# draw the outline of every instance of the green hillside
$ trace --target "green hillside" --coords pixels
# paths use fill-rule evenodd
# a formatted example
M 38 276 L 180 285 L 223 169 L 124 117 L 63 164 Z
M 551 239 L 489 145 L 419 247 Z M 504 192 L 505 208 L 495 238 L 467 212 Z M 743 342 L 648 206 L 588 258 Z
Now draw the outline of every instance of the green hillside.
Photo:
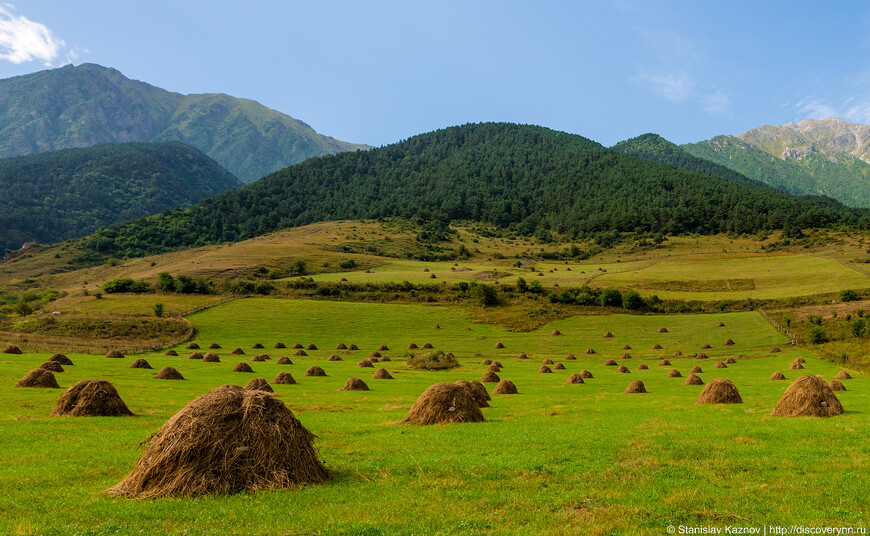
M 418 217 L 432 222 L 436 228 L 453 219 L 488 222 L 547 240 L 553 231 L 579 239 L 619 231 L 678 233 L 754 232 L 761 229 L 823 226 L 833 222 L 854 222 L 863 214 L 826 198 L 797 198 L 781 192 L 702 175 L 611 151 L 585 138 L 540 127 L 498 123 L 454 127 L 421 135 L 387 147 L 317 158 L 284 169 L 236 191 L 221 194 L 188 209 L 126 223 L 95 233 L 86 243 L 93 250 L 117 256 L 138 256 L 218 242 L 243 240 L 276 230 L 326 220 L 391 217 Z
M 17 249 L 27 241 L 52 242 L 86 235 L 101 227 L 179 207 L 183 207 L 216 194 L 243 185 L 238 179 L 203 153 L 178 141 L 150 144 L 138 143 L 101 145 L 87 148 L 62 150 L 0 160 L 0 189 L 4 194 L 4 210 L 0 212 L 0 248 Z
M 340 141 L 319 134 L 303 122 L 252 101 L 220 94 L 182 95 L 127 78 L 116 70 L 93 64 L 81 64 L 0 80 L 0 158 L 108 143 L 129 142 L 182 141 L 206 153 L 245 182 L 250 182 L 273 171 L 315 156 L 369 147 Z

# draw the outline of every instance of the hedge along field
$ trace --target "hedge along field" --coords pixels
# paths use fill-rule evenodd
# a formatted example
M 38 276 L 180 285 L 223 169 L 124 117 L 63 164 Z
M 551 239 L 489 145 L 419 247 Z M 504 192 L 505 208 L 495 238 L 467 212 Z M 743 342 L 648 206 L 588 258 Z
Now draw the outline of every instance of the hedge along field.
M 855 373 L 839 397 L 848 413 L 832 419 L 772 418 L 769 413 L 789 383 L 767 380 L 778 369 L 791 381 L 803 374 L 822 374 L 829 381 L 839 369 L 800 348 L 785 347 L 783 338 L 755 313 L 708 315 L 574 317 L 555 322 L 534 333 L 511 333 L 467 321 L 457 308 L 251 299 L 225 304 L 192 316 L 203 353 L 210 342 L 220 342 L 221 364 L 186 359 L 191 350 L 178 349 L 180 357 L 145 354 L 154 370 L 128 369 L 132 360 L 70 354 L 76 364 L 57 376 L 63 389 L 81 379 L 99 377 L 112 381 L 137 417 L 127 418 L 47 418 L 61 390 L 13 389 L 14 382 L 49 354 L 0 355 L 0 434 L 0 532 L 14 534 L 430 534 L 603 534 L 607 533 L 662 534 L 668 524 L 749 525 L 801 523 L 824 526 L 865 524 L 870 512 L 865 498 L 870 490 L 865 474 L 869 463 L 867 376 Z M 192 398 L 224 383 L 245 384 L 251 377 L 273 378 L 280 370 L 292 373 L 298 385 L 274 385 L 277 394 L 315 435 L 324 462 L 335 474 L 327 484 L 273 492 L 193 499 L 125 500 L 99 494 L 125 476 L 143 450 L 137 446 Z M 477 363 L 485 357 L 504 363 L 500 376 L 516 382 L 520 395 L 494 395 L 484 423 L 422 427 L 397 425 L 422 391 L 434 382 L 480 378 L 487 367 Z M 728 377 L 740 388 L 744 405 L 697 406 L 694 402 L 702 386 L 683 386 L 684 378 L 667 378 L 667 371 L 676 367 L 685 376 L 694 364 L 703 367 L 702 378 Z M 409 341 L 456 353 L 463 366 L 446 372 L 409 371 L 400 360 Z M 396 380 L 372 380 L 375 369 L 355 366 L 380 344 L 388 344 L 393 361 L 377 365 L 392 371 Z M 167 364 L 179 369 L 186 381 L 159 381 L 151 375 Z M 372 392 L 345 392 L 339 390 L 349 376 L 363 377 Z M 297 357 L 292 349 L 272 349 L 277 341 L 319 346 Z M 581 385 L 564 385 L 567 376 L 584 368 L 596 376 Z M 537 374 L 544 356 L 565 364 L 566 370 Z M 634 379 L 643 379 L 649 394 L 625 395 L 622 391 Z M 306 378 L 303 371 L 314 363 L 326 368 L 327 378 Z M 612 356 L 632 373 L 619 374 L 602 363 Z M 713 346 L 706 361 L 689 358 L 706 342 Z M 673 367 L 658 367 L 657 362 L 677 349 L 688 356 L 670 359 Z M 789 362 L 800 355 L 807 360 L 804 371 L 788 371 Z M 255 374 L 230 372 L 240 360 L 249 362 Z M 715 360 L 735 356 L 739 363 L 715 370 Z M 337 342 L 358 344 L 360 351 L 334 351 Z M 256 353 L 268 353 L 272 361 L 250 363 Z M 630 344 L 632 359 L 619 359 L 624 344 Z M 294 365 L 276 365 L 280 355 L 290 355 Z M 331 353 L 343 355 L 344 362 L 326 362 Z M 235 345 L 245 349 L 245 356 L 229 355 Z M 781 345 L 782 353 L 767 353 L 774 344 Z M 568 350 L 578 356 L 576 361 L 563 359 Z M 651 370 L 635 370 L 644 361 Z M 595 356 L 582 353 L 594 346 Z M 264 350 L 249 348 L 258 341 Z

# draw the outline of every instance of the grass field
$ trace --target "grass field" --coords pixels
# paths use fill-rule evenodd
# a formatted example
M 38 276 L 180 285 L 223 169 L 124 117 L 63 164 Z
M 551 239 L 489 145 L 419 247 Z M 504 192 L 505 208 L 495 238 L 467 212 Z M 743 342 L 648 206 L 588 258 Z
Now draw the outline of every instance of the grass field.
M 71 354 L 75 364 L 57 378 L 62 387 L 96 376 L 113 382 L 136 416 L 131 418 L 47 418 L 60 391 L 10 387 L 48 354 L 0 355 L 0 440 L 0 534 L 664 534 L 667 525 L 762 525 L 798 523 L 820 526 L 865 526 L 870 516 L 868 470 L 870 455 L 868 377 L 857 373 L 839 396 L 848 413 L 835 419 L 773 418 L 768 415 L 789 382 L 770 382 L 770 373 L 781 369 L 791 381 L 804 372 L 832 378 L 839 368 L 802 350 L 784 346 L 785 339 L 756 313 L 660 316 L 579 316 L 554 322 L 535 332 L 517 333 L 471 322 L 459 308 L 256 299 L 230 302 L 191 316 L 200 343 L 220 342 L 222 363 L 214 364 L 178 357 L 144 354 L 155 370 L 127 369 L 130 361 Z M 127 500 L 100 495 L 128 472 L 143 450 L 137 446 L 191 399 L 219 385 L 273 377 L 281 370 L 291 372 L 299 384 L 274 386 L 279 396 L 315 435 L 324 462 L 335 475 L 327 484 L 274 492 L 193 499 Z M 423 427 L 398 424 L 422 390 L 435 382 L 480 378 L 486 367 L 477 363 L 487 357 L 505 364 L 501 376 L 517 383 L 520 395 L 494 395 L 484 423 Z M 704 367 L 703 380 L 727 376 L 741 389 L 744 405 L 699 406 L 694 403 L 701 388 L 665 375 L 673 367 L 686 374 L 696 364 Z M 410 341 L 455 353 L 463 366 L 439 373 L 407 370 L 401 360 Z M 389 344 L 395 380 L 372 380 L 373 370 L 354 366 L 380 344 Z M 252 364 L 256 374 L 231 373 L 232 365 L 264 351 L 274 360 Z M 277 342 L 318 345 L 306 358 L 271 348 Z M 186 381 L 159 381 L 150 376 L 165 365 L 177 367 Z M 362 377 L 373 390 L 364 393 L 339 390 L 349 376 Z M 536 372 L 545 356 L 566 364 L 567 370 L 542 375 Z M 582 385 L 563 385 L 568 375 L 586 368 L 596 376 Z M 643 379 L 649 394 L 629 395 L 621 393 L 633 379 Z M 614 357 L 633 371 L 625 376 L 601 364 Z M 302 374 L 313 363 L 325 367 L 327 378 L 307 378 Z M 797 355 L 807 358 L 806 371 L 788 371 L 788 365 Z M 742 356 L 729 369 L 712 368 L 718 358 Z M 690 358 L 704 343 L 712 344 L 707 361 Z M 360 346 L 357 352 L 332 350 L 339 341 Z M 273 358 L 289 354 L 295 364 L 281 367 Z M 247 356 L 229 356 L 235 345 L 246 349 Z M 332 352 L 345 356 L 343 362 L 325 362 Z M 619 360 L 627 343 L 632 359 Z M 768 354 L 772 345 L 782 345 L 783 353 Z M 667 355 L 674 367 L 656 366 Z M 258 341 L 266 350 L 249 350 Z M 634 370 L 643 361 L 651 370 Z M 680 349 L 686 357 L 669 357 Z M 565 361 L 568 351 L 579 359 Z

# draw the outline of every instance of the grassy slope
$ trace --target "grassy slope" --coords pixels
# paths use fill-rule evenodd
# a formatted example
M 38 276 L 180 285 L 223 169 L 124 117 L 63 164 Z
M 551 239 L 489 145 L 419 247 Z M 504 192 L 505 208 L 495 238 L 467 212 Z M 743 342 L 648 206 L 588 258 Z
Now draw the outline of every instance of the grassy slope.
M 784 339 L 755 313 L 666 317 L 579 317 L 558 321 L 534 333 L 509 333 L 465 320 L 460 310 L 444 307 L 396 306 L 251 299 L 234 302 L 193 316 L 202 343 L 217 341 L 223 345 L 221 365 L 147 354 L 155 370 L 170 363 L 189 379 L 181 383 L 151 380 L 152 371 L 127 369 L 128 361 L 73 354 L 76 364 L 58 378 L 63 387 L 90 376 L 112 380 L 138 417 L 122 419 L 56 419 L 45 417 L 59 391 L 11 389 L 10 384 L 46 355 L 3 356 L 0 366 L 0 418 L 4 447 L 0 453 L 0 531 L 7 533 L 100 534 L 183 533 L 399 534 L 414 533 L 661 534 L 668 524 L 768 524 L 855 525 L 867 519 L 868 480 L 858 477 L 870 462 L 866 422 L 868 378 L 859 374 L 839 396 L 850 413 L 835 419 L 775 419 L 766 417 L 788 383 L 767 381 L 772 370 L 783 370 L 791 380 L 797 376 L 786 367 L 797 354 L 807 357 L 807 372 L 832 377 L 837 368 L 798 349 L 770 355 L 765 352 Z M 322 457 L 336 475 L 330 483 L 296 490 L 191 500 L 127 501 L 98 494 L 124 476 L 141 452 L 137 444 L 192 398 L 223 383 L 244 383 L 252 376 L 273 377 L 278 370 L 289 370 L 300 384 L 275 387 L 282 399 L 319 438 Z M 484 424 L 425 427 L 394 426 L 425 387 L 439 380 L 478 379 L 486 367 L 474 364 L 485 356 L 504 362 L 503 376 L 518 384 L 520 396 L 495 396 Z M 746 404 L 735 406 L 695 406 L 699 389 L 670 378 L 654 363 L 677 348 L 693 353 L 704 342 L 712 343 L 712 358 L 747 354 L 728 369 L 712 369 L 713 360 L 671 359 L 684 374 L 696 363 L 705 368 L 704 379 L 727 376 L 739 386 Z M 412 340 L 456 352 L 464 367 L 445 373 L 406 371 L 400 362 L 388 363 L 396 381 L 369 381 L 373 369 L 358 369 L 354 363 L 380 343 L 388 344 L 395 359 Z M 254 363 L 255 375 L 233 374 L 229 348 L 261 342 L 269 348 L 275 341 L 316 343 L 321 348 L 283 368 L 272 362 Z M 619 354 L 624 343 L 632 344 L 631 375 L 618 375 L 600 363 Z M 578 354 L 578 361 L 565 361 L 568 370 L 544 376 L 535 372 L 544 356 L 561 360 L 568 351 Z M 363 350 L 346 354 L 343 363 L 323 362 L 339 341 L 358 343 Z M 365 394 L 338 391 L 346 377 L 362 376 L 374 390 Z M 590 369 L 597 377 L 580 386 L 563 386 L 565 376 L 582 368 Z M 644 379 L 649 395 L 623 395 L 622 390 L 633 379 Z M 301 371 L 314 362 L 327 368 L 327 378 L 304 378 Z M 650 371 L 633 371 L 641 360 L 650 364 Z M 528 361 L 514 359 L 521 350 L 531 354 Z M 729 349 L 720 344 L 730 336 L 737 344 Z M 607 328 L 616 335 L 610 342 L 601 337 Z M 506 350 L 491 349 L 496 339 L 506 344 Z M 545 335 L 557 327 L 564 337 Z M 647 350 L 658 341 L 666 350 Z M 598 355 L 581 355 L 591 345 Z M 663 325 L 670 333 L 655 333 Z

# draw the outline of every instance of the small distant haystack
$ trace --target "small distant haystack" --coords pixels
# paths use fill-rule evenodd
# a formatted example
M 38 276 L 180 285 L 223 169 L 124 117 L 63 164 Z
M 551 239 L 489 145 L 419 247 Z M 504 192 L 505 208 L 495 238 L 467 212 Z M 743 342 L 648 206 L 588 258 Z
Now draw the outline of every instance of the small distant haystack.
M 568 384 L 581 384 L 585 383 L 581 375 L 576 373 L 569 376 L 565 383 Z
M 647 370 L 650 368 L 644 363 L 640 363 L 637 368 L 637 370 Z
M 686 385 L 704 385 L 703 381 L 700 377 L 695 374 L 690 374 L 684 383 Z
M 633 348 L 629 345 L 627 344 L 622 347 L 623 350 L 630 350 Z
M 706 343 L 701 346 L 701 349 L 710 349 L 713 347 L 710 344 Z
M 110 382 L 99 379 L 89 379 L 78 382 L 65 391 L 59 398 L 51 412 L 50 416 L 71 416 L 75 417 L 88 416 L 132 416 L 133 414 L 121 398 L 115 388 Z
M 702 352 L 701 352 L 697 354 L 696 359 L 708 359 L 709 357 L 708 355 Z
M 373 379 L 394 379 L 393 377 L 386 369 L 380 368 L 375 373 L 374 372 Z
M 168 366 L 162 369 L 154 375 L 154 379 L 173 380 L 184 380 L 184 378 L 179 371 L 172 367 Z
M 493 394 L 506 394 L 504 395 L 518 394 L 517 388 L 513 382 L 505 379 L 500 381 L 493 390 Z
M 318 348 L 315 344 L 311 343 L 312 344 L 308 344 L 305 349 L 311 351 L 318 350 Z
M 269 359 L 270 359 L 268 355 L 264 354 L 260 354 L 253 356 L 251 359 L 252 362 L 263 362 Z
M 106 359 L 107 358 L 114 358 L 116 359 L 125 357 L 123 353 L 118 350 L 112 350 L 105 354 Z
M 450 423 L 481 422 L 485 420 L 479 407 L 469 389 L 452 383 L 444 382 L 431 386 L 420 396 L 402 422 L 411 424 L 424 425 Z
M 835 379 L 836 380 L 833 380 L 828 384 L 832 391 L 845 391 L 847 390 L 844 384 L 840 381 Z
M 621 359 L 630 359 L 633 357 L 628 353 L 624 353 L 621 355 Z
M 335 349 L 338 350 L 343 350 L 347 349 L 347 346 L 343 343 L 339 343 L 336 347 Z
M 376 349 L 379 351 L 389 351 L 389 347 L 385 344 L 380 346 Z
M 438 330 L 442 329 L 439 324 L 438 326 L 437 324 L 432 328 Z
M 192 352 L 188 357 L 189 360 L 201 360 L 205 357 L 204 356 L 201 352 Z
M 373 351 L 369 356 L 369 358 L 378 358 L 382 357 L 382 354 L 378 351 Z
M 729 339 L 726 340 L 724 344 L 726 346 L 730 346 L 735 344 L 733 340 L 729 338 Z
M 673 369 L 668 373 L 668 377 L 677 378 L 682 377 L 682 375 L 679 370 L 675 369 Z
M 609 331 L 606 331 L 603 337 L 606 338 L 613 338 L 613 334 Z
M 305 373 L 305 376 L 320 377 L 327 376 L 326 372 L 320 367 L 315 365 L 308 368 Z
M 542 373 L 544 374 L 548 373 L 552 373 L 552 370 L 546 365 L 541 365 L 541 366 L 538 371 L 538 373 Z
M 265 347 L 260 343 L 254 343 L 251 348 L 254 349 L 262 349 Z
M 498 366 L 499 368 L 503 368 L 503 366 L 501 362 L 497 361 L 493 361 L 492 364 Z M 448 354 L 449 356 L 454 357 L 456 356 L 452 356 L 452 354 Z
M 717 327 L 725 327 L 725 323 L 720 321 L 720 322 L 717 323 Z
M 737 363 L 736 359 L 732 357 L 728 357 L 725 361 L 724 360 L 725 364 L 733 364 Z
M 780 371 L 776 371 L 770 376 L 770 380 L 785 380 L 786 378 L 782 372 Z
M 565 368 L 564 364 L 560 363 L 556 363 L 553 368 L 555 370 L 565 370 Z
M 65 371 L 60 363 L 53 361 L 46 361 L 37 367 L 55 373 L 61 373 L 65 372 Z
M 203 358 L 203 362 L 215 363 L 219 363 L 220 359 L 218 355 L 217 354 L 212 352 L 209 352 L 205 354 Z
M 674 352 L 673 356 L 675 357 L 679 357 L 683 355 L 684 354 L 680 351 L 678 350 Z
M 283 356 L 278 359 L 276 363 L 280 365 L 291 365 L 293 364 L 292 360 L 288 357 L 287 356 Z
M 431 343 L 427 342 L 423 344 L 422 349 L 433 349 L 434 347 Z
M 576 356 L 573 354 L 570 353 L 566 355 L 565 359 L 568 360 L 576 360 Z
M 130 368 L 153 369 L 153 367 L 149 364 L 147 360 L 143 359 L 137 359 L 128 367 Z
M 73 366 L 74 364 L 71 359 L 64 354 L 60 353 L 54 353 L 49 359 L 49 361 L 53 361 L 59 363 L 64 366 Z
M 780 348 L 776 346 L 774 346 L 770 351 L 770 353 L 777 353 L 781 352 Z
M 105 493 L 143 500 L 163 496 L 192 497 L 208 495 L 222 495 L 235 492 L 298 487 L 304 484 L 319 483 L 329 479 L 329 472 L 321 463 L 312 444 L 314 435 L 303 426 L 286 406 L 272 394 L 257 390 L 246 390 L 234 385 L 225 385 L 200 396 L 182 409 L 147 440 L 147 448 L 128 476 Z
M 166 356 L 178 356 L 178 354 L 175 350 L 169 349 L 163 354 Z
M 370 360 L 366 359 L 359 361 L 356 366 L 362 368 L 373 368 L 373 364 Z
M 346 382 L 342 390 L 349 391 L 366 391 L 370 390 L 367 384 L 361 379 L 357 377 L 350 377 Z
M 658 333 L 668 333 L 668 329 L 664 327 L 658 329 Z
M 485 359 L 480 362 L 481 365 L 490 365 L 494 362 L 493 361 L 489 359 Z
M 551 332 L 551 336 L 560 336 L 563 334 L 558 330 L 554 330 Z
M 662 345 L 661 345 L 657 343 L 652 346 L 652 349 L 657 350 L 663 349 Z
M 252 368 L 248 364 L 244 362 L 240 362 L 233 368 L 233 372 L 252 373 L 254 372 Z
M 222 347 L 220 344 L 216 343 L 211 343 L 208 348 L 211 349 L 221 349 Z
M 580 371 L 580 373 L 579 373 L 582 378 L 587 379 L 594 378 L 593 374 L 588 370 L 585 369 Z
M 245 390 L 253 391 L 258 390 L 273 393 L 274 391 L 265 378 L 260 377 L 251 379 L 244 387 Z
M 715 363 L 714 368 L 720 369 L 727 368 L 728 368 L 726 364 L 725 363 L 720 361 Z
M 800 377 L 791 384 L 775 407 L 771 415 L 787 417 L 794 416 L 829 417 L 840 415 L 844 413 L 843 406 L 834 394 L 830 387 L 821 376 L 806 375 Z
M 697 404 L 726 404 L 743 403 L 742 398 L 737 388 L 730 380 L 723 378 L 717 378 L 708 382 L 698 397 Z
M 553 360 L 549 358 L 545 358 L 542 362 L 542 364 L 547 364 L 545 365 L 554 364 L 554 362 Z
M 587 348 L 587 349 L 585 352 L 586 355 L 592 355 L 596 353 L 596 351 L 592 348 Z
M 355 344 L 351 344 L 348 346 L 348 350 L 359 350 L 358 346 Z
M 520 353 L 517 358 L 520 359 L 528 359 L 529 355 L 524 352 L 522 353 Z
M 502 367 L 496 363 L 492 363 L 488 368 L 487 370 L 492 372 L 496 372 L 497 373 L 501 371 Z
M 454 383 L 468 390 L 480 408 L 487 408 L 491 406 L 488 402 L 491 398 L 484 385 L 480 382 L 474 381 L 459 380 Z
M 186 346 L 186 349 L 192 349 L 196 350 L 200 349 L 200 347 L 197 343 L 193 342 Z
M 669 360 L 665 359 L 661 361 L 660 360 L 659 366 L 671 366 L 671 362 Z
M 290 373 L 286 372 L 279 372 L 272 381 L 271 383 L 276 384 L 285 384 L 283 385 L 292 384 L 296 384 L 295 380 Z
M 490 371 L 486 371 L 483 375 L 480 381 L 483 383 L 496 383 L 500 381 L 500 377 L 495 373 Z
M 847 371 L 843 370 L 841 370 L 835 377 L 835 379 L 842 380 L 848 379 L 852 379 L 852 377 Z
M 37 368 L 30 371 L 17 382 L 13 387 L 53 388 L 60 388 L 57 382 L 53 372 L 41 368 Z
M 331 354 L 327 359 L 327 361 L 343 361 L 343 360 L 340 356 L 336 354 Z
M 413 343 L 408 344 L 407 349 L 411 350 L 413 349 L 417 349 L 419 348 L 417 344 L 412 342 Z
M 305 356 L 309 355 L 305 352 L 305 350 L 300 349 L 295 352 L 296 357 L 297 356 Z
M 499 342 L 494 345 L 495 350 L 496 349 L 501 349 L 505 348 L 504 344 L 500 342 Z
M 274 350 L 275 349 L 285 349 L 286 347 L 286 345 L 282 342 L 278 342 L 273 345 Z
M 294 349 L 302 349 L 305 347 L 300 343 L 297 342 L 292 345 L 293 350 Z
M 231 352 L 232 355 L 244 355 L 245 353 L 243 349 L 236 347 L 238 348 L 234 348 Z
M 605 362 L 603 366 L 617 366 L 617 362 L 615 360 L 611 359 Z
M 630 371 L 626 366 L 622 365 L 617 369 L 616 373 L 624 374 L 626 373 L 630 373 Z
M 14 354 L 18 355 L 22 354 L 22 350 L 17 346 L 13 345 L 8 345 L 3 348 L 2 353 L 9 354 Z
M 699 366 L 694 366 L 690 371 L 690 373 L 694 374 L 703 373 L 703 371 L 701 367 Z
M 624 392 L 626 394 L 643 393 L 647 393 L 645 386 L 642 381 L 638 380 L 634 380 L 636 381 L 631 382 Z
M 806 362 L 806 360 L 802 357 L 797 357 L 794 361 L 802 364 Z
M 801 363 L 796 360 L 794 361 L 793 361 L 789 367 L 790 370 L 799 370 L 804 369 L 804 367 Z

